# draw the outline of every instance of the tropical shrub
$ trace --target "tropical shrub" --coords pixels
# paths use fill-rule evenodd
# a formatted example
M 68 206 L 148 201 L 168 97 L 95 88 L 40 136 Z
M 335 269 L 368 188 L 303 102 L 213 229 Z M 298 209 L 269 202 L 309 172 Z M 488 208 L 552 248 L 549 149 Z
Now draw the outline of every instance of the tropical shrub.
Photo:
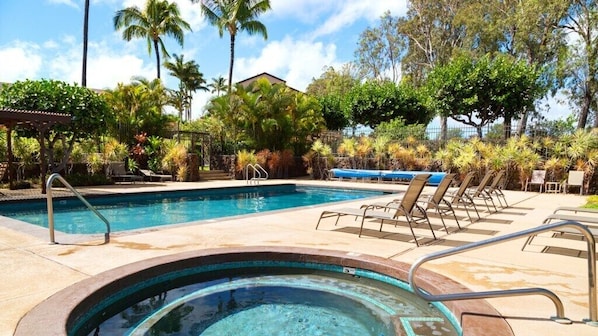
M 249 164 L 255 164 L 258 162 L 254 151 L 249 151 L 244 149 L 237 152 L 237 158 L 235 168 L 236 166 L 236 172 L 239 173 L 243 173 L 245 169 L 245 167 Z
M 164 156 L 162 160 L 162 169 L 169 172 L 174 173 L 177 181 L 185 181 L 187 176 L 187 150 L 185 146 L 173 140 L 164 140 Z
M 317 179 L 326 179 L 328 176 L 328 171 L 331 167 L 333 163 L 334 159 L 330 146 L 323 144 L 320 140 L 316 140 L 313 144 L 309 152 L 302 156 L 305 165 L 306 165 L 308 174 L 310 174 L 312 178 Z

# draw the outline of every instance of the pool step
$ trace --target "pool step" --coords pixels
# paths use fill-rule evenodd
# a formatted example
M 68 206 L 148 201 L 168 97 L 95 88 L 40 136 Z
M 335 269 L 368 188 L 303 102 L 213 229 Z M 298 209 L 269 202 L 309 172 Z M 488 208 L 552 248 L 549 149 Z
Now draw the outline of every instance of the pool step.
M 202 181 L 207 181 L 226 180 L 230 180 L 233 178 L 231 174 L 222 170 L 211 170 L 209 171 L 200 171 L 199 174 L 199 180 Z

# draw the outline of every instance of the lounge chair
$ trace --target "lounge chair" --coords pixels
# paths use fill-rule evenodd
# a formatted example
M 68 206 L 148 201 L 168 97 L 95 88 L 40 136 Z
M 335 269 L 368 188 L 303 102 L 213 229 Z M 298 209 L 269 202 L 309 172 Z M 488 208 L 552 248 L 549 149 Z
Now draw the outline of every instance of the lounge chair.
M 508 207 L 508 203 L 507 203 L 505 195 L 502 191 L 501 184 L 505 176 L 506 172 L 505 170 L 501 170 L 495 174 L 490 185 L 485 188 L 485 192 L 486 192 L 488 196 L 493 197 L 495 196 L 499 203 L 502 208 Z M 504 202 L 504 206 L 503 204 L 502 200 Z
M 451 215 L 460 229 L 461 229 L 458 219 L 450 202 L 444 198 L 456 175 L 457 174 L 446 174 L 436 188 L 434 194 L 430 195 L 420 195 L 418 202 L 423 210 L 427 212 L 432 211 L 439 216 L 448 235 L 449 232 L 444 219 L 445 215 Z M 401 199 L 397 199 L 390 202 L 384 203 L 379 202 L 372 204 L 376 207 L 384 208 L 388 211 L 397 208 L 400 204 L 402 200 Z
M 539 187 L 539 191 L 541 194 L 544 187 L 546 174 L 547 170 L 533 170 L 531 177 L 526 180 L 524 187 L 524 191 L 528 191 L 528 186 L 538 185 Z
M 111 179 L 115 182 L 129 182 L 134 183 L 138 181 L 143 181 L 143 178 L 144 177 L 132 174 L 128 174 L 125 168 L 124 162 L 115 162 L 109 164 L 108 170 L 108 174 Z
M 158 174 L 148 169 L 139 169 L 139 172 L 146 178 L 150 181 L 156 181 L 160 182 L 165 181 L 169 181 L 173 180 L 171 175 L 162 174 Z
M 574 221 L 586 225 L 594 237 L 598 240 L 598 209 L 590 209 L 570 207 L 557 207 L 553 213 L 545 218 L 542 224 L 548 224 L 555 220 L 566 221 Z M 557 232 L 578 235 L 580 235 L 579 231 L 565 228 L 560 228 Z M 532 235 L 528 237 L 521 250 L 523 251 L 528 244 L 529 246 L 536 235 Z M 574 212 L 574 214 L 566 213 L 561 212 Z M 579 213 L 585 214 L 580 216 Z
M 491 195 L 488 194 L 487 188 L 490 184 L 493 179 L 495 173 L 493 170 L 489 170 L 484 176 L 477 187 L 473 187 L 468 189 L 468 194 L 473 201 L 479 199 L 483 200 L 487 208 L 490 213 L 492 212 L 489 205 L 488 201 L 491 201 L 496 213 L 498 210 Z
M 583 195 L 583 191 L 584 187 L 583 188 L 584 178 L 584 171 L 569 171 L 567 180 L 565 181 L 563 185 L 563 189 L 565 194 L 567 193 L 569 187 L 579 187 L 580 191 L 580 195 Z
M 450 204 L 458 208 L 462 204 L 469 218 L 470 222 L 473 222 L 469 211 L 469 207 L 472 207 L 475 211 L 479 220 L 481 218 L 478 211 L 475 203 L 469 195 L 467 191 L 470 187 L 472 181 L 475 174 L 474 172 L 470 172 L 464 177 L 457 191 L 448 193 L 451 198 Z
M 377 206 L 369 205 L 363 205 L 360 209 L 350 208 L 323 211 L 316 226 L 316 231 L 320 223 L 323 218 L 336 217 L 336 226 L 341 216 L 352 216 L 361 217 L 361 224 L 359 232 L 359 237 L 361 237 L 365 219 L 376 219 L 381 221 L 379 232 L 382 230 L 382 225 L 387 221 L 394 222 L 396 227 L 401 216 L 405 218 L 417 246 L 420 246 L 413 229 L 413 225 L 417 225 L 422 222 L 427 222 L 434 238 L 436 237 L 427 216 L 426 211 L 417 204 L 417 200 L 425 187 L 430 174 L 419 174 L 412 179 L 398 207 L 392 211 L 376 211 Z
M 426 203 L 423 207 L 426 211 L 433 210 L 440 218 L 445 229 L 448 235 L 449 232 L 446 226 L 444 219 L 445 215 L 451 215 L 455 221 L 459 229 L 461 229 L 458 219 L 450 202 L 445 199 L 446 194 L 453 181 L 456 174 L 447 174 L 441 181 L 436 189 L 435 193 L 433 195 L 429 196 L 427 200 L 419 201 Z

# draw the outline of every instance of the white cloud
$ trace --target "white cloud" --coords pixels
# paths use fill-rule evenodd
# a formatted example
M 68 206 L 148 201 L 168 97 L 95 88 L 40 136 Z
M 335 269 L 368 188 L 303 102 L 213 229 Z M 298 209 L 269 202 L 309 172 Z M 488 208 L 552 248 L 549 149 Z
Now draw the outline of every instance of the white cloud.
M 271 74 L 286 80 L 288 85 L 299 90 L 304 90 L 311 81 L 313 77 L 319 77 L 322 72 L 323 67 L 329 65 L 335 66 L 338 62 L 336 59 L 336 46 L 333 44 L 325 44 L 321 42 L 311 42 L 303 40 L 294 40 L 288 36 L 282 40 L 269 42 L 262 50 L 258 57 L 248 58 L 238 58 L 235 62 L 235 69 L 234 82 L 263 72 L 267 72 Z
M 320 0 L 304 0 L 300 1 L 278 0 L 271 0 L 272 11 L 268 15 L 283 19 L 295 18 L 304 23 L 313 24 L 323 22 L 316 30 L 313 34 L 313 38 L 326 35 L 332 34 L 341 30 L 359 20 L 364 19 L 372 23 L 377 21 L 386 11 L 390 11 L 393 16 L 402 16 L 406 14 L 407 8 L 407 0 L 328 0 L 324 1 Z
M 0 82 L 12 82 L 36 77 L 40 71 L 42 64 L 42 57 L 40 54 L 40 48 L 36 44 L 19 42 L 17 41 L 13 46 L 1 49 L 0 50 L 0 78 Z
M 339 1 L 335 0 L 328 0 L 324 1 L 320 0 L 304 0 L 300 1 L 278 0 L 271 0 L 271 12 L 266 13 L 266 17 L 271 15 L 272 16 L 283 19 L 288 19 L 289 17 L 293 17 L 305 23 L 312 23 L 320 21 L 320 17 L 326 13 L 334 9 Z
M 13 43 L 11 47 L 0 49 L 0 82 L 13 82 L 18 80 L 48 78 L 64 81 L 70 83 L 80 83 L 82 67 L 82 44 L 67 36 L 59 42 L 47 41 L 41 47 L 35 44 L 19 42 Z M 88 48 L 88 67 L 87 72 L 88 86 L 94 88 L 113 88 L 120 82 L 129 83 L 132 76 L 144 76 L 148 78 L 155 78 L 155 64 L 149 63 L 122 48 L 114 48 L 103 42 L 97 43 L 91 42 Z M 59 48 L 55 47 L 59 43 Z
M 118 83 L 129 83 L 132 76 L 141 76 L 151 79 L 155 77 L 155 64 L 144 63 L 144 60 L 124 49 L 117 48 L 104 42 L 95 43 L 93 42 L 88 45 L 87 76 L 87 86 L 89 87 L 102 89 L 107 88 L 115 88 Z M 81 53 L 82 45 L 77 43 L 72 43 L 67 51 L 52 58 L 50 63 L 51 73 L 53 77 L 67 81 L 80 83 L 82 67 L 82 57 Z
M 383 1 L 368 1 L 352 0 L 350 1 L 338 1 L 337 7 L 335 11 L 313 34 L 313 38 L 335 33 L 361 19 L 364 19 L 372 23 L 376 22 L 386 11 L 390 11 L 393 16 L 403 16 L 407 10 L 407 1 L 393 1 L 389 0 Z
M 48 49 L 54 49 L 59 48 L 59 44 L 56 41 L 52 40 L 48 40 L 43 43 L 43 48 Z
M 77 4 L 72 0 L 48 0 L 48 2 L 53 4 L 66 5 L 75 8 L 79 8 L 78 4 Z

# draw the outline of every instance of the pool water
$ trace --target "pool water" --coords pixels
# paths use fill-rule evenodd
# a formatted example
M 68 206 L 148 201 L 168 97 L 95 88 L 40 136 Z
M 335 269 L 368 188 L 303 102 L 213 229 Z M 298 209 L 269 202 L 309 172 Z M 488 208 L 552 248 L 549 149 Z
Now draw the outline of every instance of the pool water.
M 98 323 L 83 323 L 74 335 L 194 335 L 210 336 L 243 335 L 249 336 L 266 335 L 334 335 L 387 336 L 401 334 L 413 336 L 422 335 L 454 336 L 461 334 L 451 320 L 443 314 L 439 304 L 432 305 L 406 290 L 406 284 L 392 278 L 364 270 L 358 270 L 355 275 L 323 270 L 271 267 L 244 268 L 203 273 L 201 278 L 192 277 L 173 279 L 138 290 L 132 289 L 137 295 L 142 291 L 147 295 L 133 303 L 124 298 L 114 299 L 115 303 L 99 309 L 90 320 Z M 174 288 L 165 288 L 173 283 L 178 283 Z M 127 289 L 118 295 L 126 297 Z
M 158 192 L 95 197 L 87 197 L 88 201 L 109 221 L 113 232 L 139 229 L 157 226 L 248 214 L 335 202 L 352 200 L 383 195 L 383 191 L 376 191 L 352 189 L 310 187 L 290 184 L 273 186 L 255 186 L 168 192 Z M 77 198 L 61 199 L 56 198 L 53 202 L 55 229 L 69 234 L 92 234 L 105 232 L 105 224 L 89 210 Z M 0 215 L 48 228 L 47 205 L 45 199 L 36 201 L 0 204 Z

